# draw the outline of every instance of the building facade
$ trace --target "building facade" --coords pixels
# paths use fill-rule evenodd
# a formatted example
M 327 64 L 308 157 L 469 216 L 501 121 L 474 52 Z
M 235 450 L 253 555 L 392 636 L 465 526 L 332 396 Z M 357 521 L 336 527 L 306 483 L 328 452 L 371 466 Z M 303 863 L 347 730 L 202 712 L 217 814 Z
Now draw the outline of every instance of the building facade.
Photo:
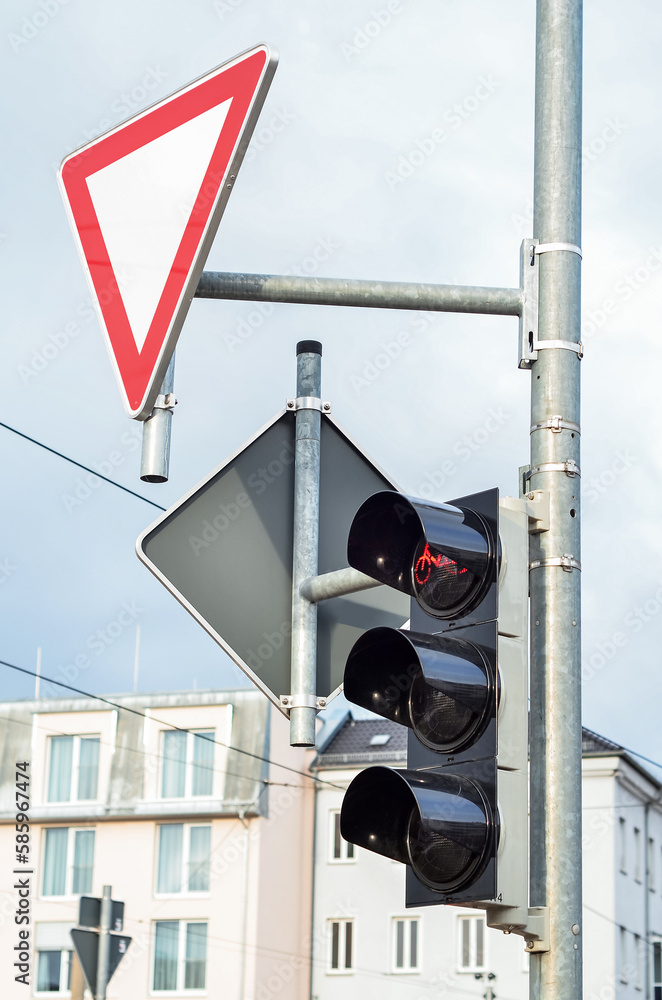
M 0 898 L 0 949 L 3 955 L 2 996 L 8 998 L 76 996 L 79 987 L 69 931 L 77 922 L 80 895 L 101 896 L 104 885 L 111 885 L 113 898 L 125 902 L 124 932 L 133 939 L 109 985 L 108 996 L 136 1000 L 152 997 L 261 997 L 280 987 L 281 996 L 301 1000 L 309 995 L 310 864 L 300 862 L 311 857 L 313 803 L 310 780 L 305 777 L 305 752 L 289 748 L 287 721 L 257 691 L 197 692 L 113 698 L 111 704 L 88 698 L 8 703 L 1 706 L 0 855 L 5 861 Z M 10 970 L 9 956 L 29 959 Z
M 350 712 L 322 742 L 312 769 L 321 780 L 316 791 L 313 970 L 312 997 L 316 1000 L 358 1000 L 373 992 L 383 998 L 420 1000 L 433 996 L 451 1000 L 497 996 L 509 1000 L 528 1000 L 528 960 L 523 939 L 487 928 L 481 911 L 449 906 L 404 909 L 404 866 L 344 842 L 339 833 L 339 818 L 344 790 L 360 768 L 376 764 L 403 768 L 406 762 L 406 731 L 385 719 L 354 720 Z M 587 1000 L 662 1000 L 662 786 L 617 745 L 584 730 L 583 751 L 583 781 L 584 995 Z
M 5 859 L 0 892 L 0 944 L 3 998 L 78 998 L 83 988 L 70 940 L 81 895 L 101 896 L 104 884 L 125 904 L 124 930 L 133 940 L 109 985 L 108 997 L 132 1000 L 220 997 L 241 1000 L 365 1000 L 366 995 L 395 1000 L 437 997 L 452 1000 L 497 996 L 501 1000 L 528 1000 L 528 960 L 522 939 L 486 928 L 482 911 L 450 906 L 404 908 L 404 867 L 342 840 L 339 823 L 344 790 L 360 768 L 375 764 L 406 766 L 405 729 L 382 719 L 357 720 L 349 713 L 320 735 L 318 754 L 290 748 L 287 721 L 255 690 L 33 701 L 0 704 L 0 856 Z M 662 785 L 618 745 L 585 731 L 583 749 L 584 997 L 588 1000 L 662 1000 Z

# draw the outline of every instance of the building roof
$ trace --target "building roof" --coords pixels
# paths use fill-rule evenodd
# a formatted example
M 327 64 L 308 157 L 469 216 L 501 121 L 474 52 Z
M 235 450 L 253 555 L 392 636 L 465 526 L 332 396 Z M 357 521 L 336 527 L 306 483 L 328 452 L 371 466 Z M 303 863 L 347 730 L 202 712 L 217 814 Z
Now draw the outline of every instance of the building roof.
M 408 730 L 403 726 L 385 719 L 355 719 L 350 711 L 341 718 L 321 746 L 312 765 L 313 769 L 350 767 L 374 763 L 406 763 Z M 582 732 L 582 757 L 619 756 L 656 783 L 656 779 L 631 757 L 629 753 L 620 745 L 583 727 Z M 389 737 L 386 741 L 376 741 L 379 736 Z
M 400 762 L 405 763 L 407 754 L 407 738 L 408 730 L 403 726 L 385 719 L 355 719 L 350 711 L 341 719 L 320 748 L 317 756 L 311 765 L 312 769 L 323 768 L 338 768 L 360 764 L 381 763 L 390 764 Z

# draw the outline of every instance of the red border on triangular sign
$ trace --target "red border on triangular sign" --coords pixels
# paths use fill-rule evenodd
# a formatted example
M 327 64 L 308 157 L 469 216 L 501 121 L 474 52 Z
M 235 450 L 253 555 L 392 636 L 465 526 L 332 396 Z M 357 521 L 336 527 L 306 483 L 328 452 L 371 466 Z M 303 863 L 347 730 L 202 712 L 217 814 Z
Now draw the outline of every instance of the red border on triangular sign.
M 164 375 L 233 183 L 226 185 L 226 178 L 238 169 L 276 67 L 276 59 L 264 45 L 234 59 L 66 157 L 60 167 L 59 180 L 110 351 L 127 410 L 131 416 L 141 418 L 148 416 Z M 137 348 L 122 299 L 121 286 L 115 274 L 87 185 L 87 177 L 229 99 L 233 98 L 141 350 Z

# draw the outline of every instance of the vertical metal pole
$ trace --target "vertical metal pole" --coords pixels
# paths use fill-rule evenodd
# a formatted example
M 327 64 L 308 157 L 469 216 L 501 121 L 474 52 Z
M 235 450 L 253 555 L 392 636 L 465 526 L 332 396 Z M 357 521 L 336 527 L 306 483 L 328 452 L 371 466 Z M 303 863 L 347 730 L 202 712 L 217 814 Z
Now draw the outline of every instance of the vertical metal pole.
M 292 623 L 290 740 L 291 746 L 315 746 L 316 694 L 317 622 L 317 606 L 301 596 L 299 588 L 304 579 L 318 574 L 320 446 L 321 410 L 321 365 L 322 345 L 315 341 L 302 341 L 297 346 L 297 396 L 295 458 Z M 305 406 L 307 399 L 311 405 Z
M 550 530 L 532 535 L 530 584 L 531 592 L 531 905 L 549 906 L 551 951 L 531 955 L 530 996 L 533 1000 L 580 1000 L 582 995 L 581 798 L 580 520 L 580 479 L 568 462 L 580 464 L 580 437 L 578 427 L 580 416 L 580 359 L 574 350 L 551 346 L 540 349 L 532 368 L 531 428 L 554 417 L 562 418 L 557 432 L 547 427 L 531 431 L 531 490 L 545 490 L 550 496 Z M 542 244 L 563 243 L 581 246 L 581 164 L 582 0 L 537 0 L 534 201 L 534 235 Z M 580 341 L 580 256 L 568 249 L 552 249 L 539 255 L 539 341 Z
M 108 980 L 108 974 L 110 951 L 110 938 L 112 903 L 112 887 L 105 884 L 103 888 L 100 911 L 100 924 L 98 950 L 98 961 L 95 1000 L 106 1000 L 106 991 Z
M 161 386 L 160 393 L 151 414 L 143 423 L 143 434 L 140 479 L 145 482 L 161 483 L 168 481 L 170 452 L 172 409 L 175 400 L 171 398 L 174 388 L 174 370 L 175 358 L 173 354 Z

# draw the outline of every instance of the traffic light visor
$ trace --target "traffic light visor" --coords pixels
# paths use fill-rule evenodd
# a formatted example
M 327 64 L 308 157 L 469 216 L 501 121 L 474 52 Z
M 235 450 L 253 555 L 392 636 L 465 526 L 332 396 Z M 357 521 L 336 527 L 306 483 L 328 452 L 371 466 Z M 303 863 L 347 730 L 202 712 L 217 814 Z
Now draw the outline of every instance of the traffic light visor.
M 348 542 L 348 560 L 350 565 L 379 581 L 413 596 L 427 613 L 443 619 L 456 618 L 474 609 L 482 600 L 495 575 L 497 541 L 491 528 L 478 511 L 446 504 L 431 504 L 391 491 L 382 491 L 367 499 L 359 509 L 351 525 Z
M 479 877 L 488 862 L 497 834 L 497 820 L 490 810 L 488 797 L 478 783 L 457 773 L 399 770 L 383 767 L 373 767 L 361 772 L 351 783 L 345 795 L 341 813 L 341 833 L 345 839 L 361 847 L 410 866 L 418 878 L 429 888 L 445 894 L 456 892 Z
M 442 753 L 457 753 L 480 738 L 490 721 L 496 717 L 496 628 L 484 627 L 486 645 L 479 645 L 453 634 L 434 635 L 379 627 L 368 631 L 359 638 L 349 654 L 344 677 L 344 692 L 349 701 L 411 729 L 425 746 Z

